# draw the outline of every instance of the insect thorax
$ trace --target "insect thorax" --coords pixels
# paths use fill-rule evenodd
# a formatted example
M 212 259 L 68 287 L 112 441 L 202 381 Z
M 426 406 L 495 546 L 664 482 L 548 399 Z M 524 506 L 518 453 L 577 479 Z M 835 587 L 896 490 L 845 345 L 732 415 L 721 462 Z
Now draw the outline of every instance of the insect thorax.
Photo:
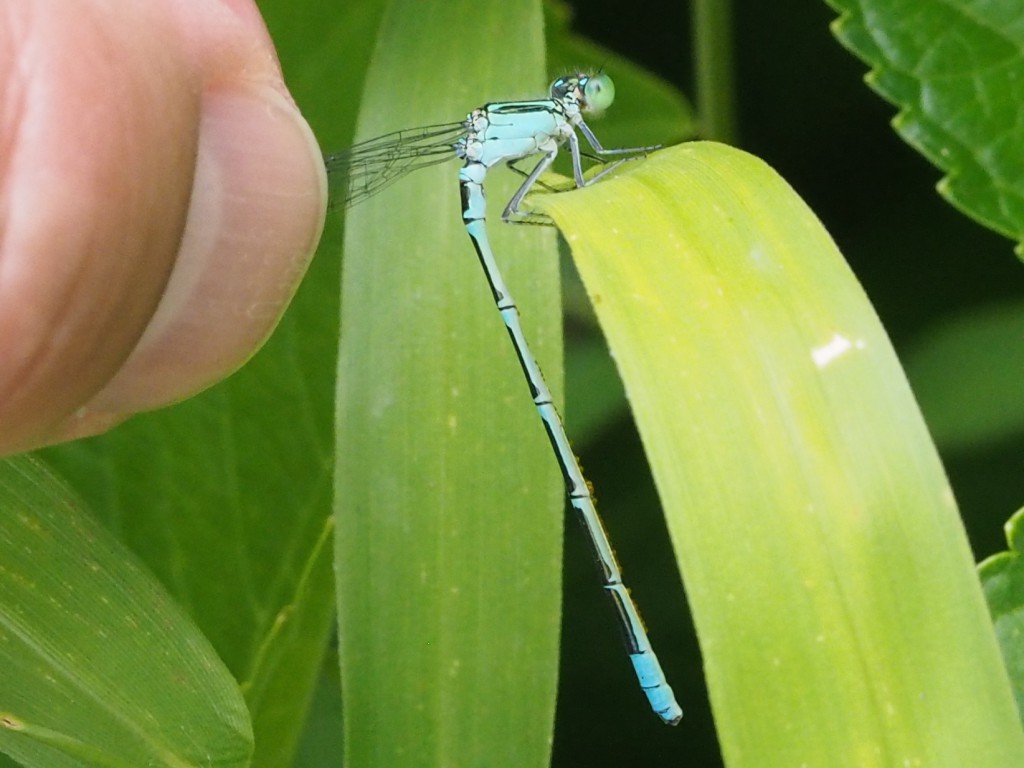
M 483 143 L 481 137 L 489 125 L 489 121 L 486 110 L 478 107 L 468 114 L 463 124 L 466 130 L 466 135 L 459 139 L 454 146 L 454 150 L 459 158 L 472 162 L 481 160 L 483 150 Z

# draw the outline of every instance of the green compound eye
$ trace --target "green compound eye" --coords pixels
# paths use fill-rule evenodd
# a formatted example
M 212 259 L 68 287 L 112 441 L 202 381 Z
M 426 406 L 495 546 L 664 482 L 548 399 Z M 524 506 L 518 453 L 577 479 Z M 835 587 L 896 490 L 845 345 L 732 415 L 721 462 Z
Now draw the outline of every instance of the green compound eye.
M 615 90 L 613 82 L 607 74 L 602 73 L 588 78 L 584 87 L 584 97 L 587 111 L 602 112 L 614 102 Z

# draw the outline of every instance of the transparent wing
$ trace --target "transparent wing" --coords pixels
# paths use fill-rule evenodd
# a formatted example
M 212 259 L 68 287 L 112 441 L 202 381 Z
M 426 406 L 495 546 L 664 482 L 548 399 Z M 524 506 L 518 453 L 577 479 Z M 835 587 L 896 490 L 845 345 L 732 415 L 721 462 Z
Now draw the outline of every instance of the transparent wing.
M 350 207 L 378 193 L 409 172 L 456 158 L 454 144 L 468 132 L 464 121 L 396 131 L 354 145 L 345 150 L 325 157 L 329 183 L 330 209 L 341 209 Z

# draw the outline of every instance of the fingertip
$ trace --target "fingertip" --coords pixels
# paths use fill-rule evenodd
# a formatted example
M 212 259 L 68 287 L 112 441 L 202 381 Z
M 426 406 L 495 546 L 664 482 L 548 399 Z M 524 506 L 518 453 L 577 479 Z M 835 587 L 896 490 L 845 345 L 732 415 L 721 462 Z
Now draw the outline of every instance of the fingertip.
M 204 97 L 193 194 L 179 256 L 155 316 L 122 370 L 88 406 L 93 409 L 129 412 L 159 407 L 199 391 L 239 368 L 271 333 L 295 291 L 318 245 L 326 211 L 327 182 L 320 151 L 309 127 L 293 103 L 273 87 L 249 84 L 239 89 L 217 89 Z

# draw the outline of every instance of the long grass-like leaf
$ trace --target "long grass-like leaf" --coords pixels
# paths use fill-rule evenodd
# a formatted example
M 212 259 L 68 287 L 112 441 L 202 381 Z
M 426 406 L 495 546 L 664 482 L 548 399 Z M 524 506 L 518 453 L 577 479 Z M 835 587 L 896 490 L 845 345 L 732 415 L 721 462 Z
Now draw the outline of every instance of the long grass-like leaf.
M 827 233 L 790 187 L 763 163 L 737 150 L 714 144 L 692 144 L 662 152 L 636 167 L 581 191 L 536 197 L 536 206 L 556 219 L 565 234 L 620 368 L 660 493 L 704 653 L 709 688 L 723 752 L 729 766 L 1024 765 L 1024 740 L 965 537 L 942 468 L 896 357 L 872 308 Z
M 560 481 L 518 365 L 461 221 L 456 162 L 420 170 L 347 213 L 338 396 L 337 570 L 346 766 L 546 765 L 549 756 L 558 658 L 559 573 L 562 508 Z M 391 3 L 381 29 L 365 92 L 359 138 L 366 139 L 400 129 L 461 120 L 471 108 L 495 99 L 535 97 L 545 93 L 540 3 L 529 1 L 484 5 L 463 0 L 427 4 L 403 0 Z M 495 214 L 491 228 L 495 247 L 522 310 L 526 330 L 554 386 L 561 389 L 557 258 L 553 233 L 541 228 L 503 226 Z M 511 195 L 518 178 L 497 169 L 486 185 L 495 209 Z

